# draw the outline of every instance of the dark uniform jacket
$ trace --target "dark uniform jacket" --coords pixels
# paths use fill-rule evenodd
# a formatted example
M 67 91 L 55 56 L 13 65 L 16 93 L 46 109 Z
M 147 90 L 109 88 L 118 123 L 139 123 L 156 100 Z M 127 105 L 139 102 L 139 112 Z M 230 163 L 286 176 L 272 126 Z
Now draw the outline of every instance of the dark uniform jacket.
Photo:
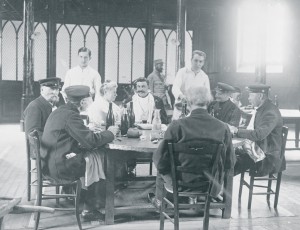
M 239 126 L 239 124 L 241 117 L 241 112 L 239 108 L 229 99 L 227 101 L 223 102 L 218 102 L 216 101 L 211 104 L 209 110 L 210 114 L 211 113 L 213 109 L 214 112 L 214 117 L 230 125 L 237 127 Z
M 75 180 L 77 179 L 85 174 L 85 162 L 83 154 L 88 150 L 92 150 L 112 141 L 114 137 L 113 133 L 109 131 L 104 131 L 100 133 L 95 133 L 89 130 L 84 124 L 80 116 L 78 109 L 71 103 L 66 104 L 61 106 L 50 115 L 46 123 L 41 143 L 41 152 L 43 173 L 55 179 Z M 70 153 L 76 153 L 76 155 L 68 160 L 65 155 Z
M 222 184 L 224 177 L 224 170 L 233 170 L 235 162 L 235 157 L 230 130 L 226 124 L 209 115 L 206 109 L 196 109 L 191 112 L 189 117 L 184 118 L 177 120 L 172 121 L 165 133 L 164 139 L 161 142 L 157 150 L 153 156 L 153 160 L 156 167 L 159 172 L 164 175 L 169 174 L 171 169 L 170 158 L 167 149 L 167 142 L 172 141 L 178 143 L 198 139 L 204 138 L 211 139 L 224 143 L 226 149 L 225 156 L 221 156 L 222 160 L 218 166 L 220 167 L 218 171 L 221 175 L 219 178 L 219 183 Z M 186 161 L 190 167 L 196 167 L 199 162 L 195 161 L 191 158 L 192 159 L 185 159 L 185 163 Z M 196 178 L 189 178 L 189 175 L 186 175 L 184 180 L 187 182 L 191 182 Z
M 43 96 L 39 96 L 39 97 L 35 99 L 28 105 L 23 114 L 25 126 L 25 132 L 27 136 L 31 131 L 36 130 L 37 130 L 41 137 L 44 130 L 44 127 L 49 116 L 52 111 L 52 106 L 48 101 L 47 102 Z
M 282 159 L 281 156 L 282 134 L 283 121 L 279 110 L 270 100 L 266 100 L 263 105 L 258 108 L 255 116 L 254 125 L 254 130 L 238 129 L 237 136 L 242 138 L 246 138 L 250 140 L 255 141 L 258 146 L 263 150 L 266 155 L 265 159 L 255 164 L 256 171 L 258 176 L 266 175 L 270 173 L 277 172 L 284 170 L 286 166 L 284 156 Z

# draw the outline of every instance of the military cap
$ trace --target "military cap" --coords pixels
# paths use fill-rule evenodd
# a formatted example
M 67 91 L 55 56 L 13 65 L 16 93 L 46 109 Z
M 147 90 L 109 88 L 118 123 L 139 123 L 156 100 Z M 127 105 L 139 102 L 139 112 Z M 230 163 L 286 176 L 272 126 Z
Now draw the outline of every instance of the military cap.
M 88 86 L 80 85 L 72 85 L 74 86 L 70 86 L 66 88 L 65 87 L 65 92 L 69 100 L 80 100 L 87 97 L 90 97 L 90 88 Z
M 61 79 L 60 78 L 56 78 L 56 77 L 54 78 L 48 78 L 39 80 L 39 84 L 42 86 L 45 86 L 53 88 L 60 88 Z
M 232 86 L 225 83 L 219 82 L 217 84 L 216 90 L 218 90 L 224 92 L 234 92 L 235 90 L 236 89 Z
M 154 65 L 158 64 L 163 63 L 163 60 L 161 59 L 157 59 L 155 60 L 154 61 Z
M 262 84 L 259 84 L 255 85 L 250 85 L 246 87 L 247 90 L 252 93 L 268 93 L 268 92 L 270 88 L 270 86 Z
M 241 93 L 241 89 L 238 87 L 236 87 L 234 86 L 235 91 L 233 92 Z

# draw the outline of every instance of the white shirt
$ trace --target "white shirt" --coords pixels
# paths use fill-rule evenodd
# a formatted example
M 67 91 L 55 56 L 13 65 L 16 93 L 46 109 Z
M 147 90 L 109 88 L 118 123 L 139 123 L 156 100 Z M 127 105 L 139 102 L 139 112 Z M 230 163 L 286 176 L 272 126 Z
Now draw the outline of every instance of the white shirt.
M 94 99 L 96 100 L 89 106 L 89 107 L 87 111 L 89 117 L 89 121 L 90 123 L 94 123 L 96 125 L 101 125 L 106 123 L 106 118 L 109 108 L 109 103 L 106 99 L 101 96 L 98 97 Z M 121 110 L 116 104 L 112 102 L 112 108 L 115 120 L 116 123 L 120 122 L 121 118 Z
M 140 122 L 143 120 L 147 120 L 148 124 L 152 122 L 152 118 L 153 112 L 155 108 L 155 103 L 153 95 L 149 93 L 145 98 L 138 96 L 138 94 L 133 95 L 132 100 L 133 104 L 133 108 L 136 122 Z
M 66 74 L 64 81 L 64 84 L 62 89 L 62 93 L 66 98 L 65 89 L 66 87 L 74 85 L 82 85 L 89 86 L 90 88 L 90 92 L 94 97 L 94 95 L 98 95 L 100 93 L 101 81 L 101 77 L 99 73 L 95 70 L 89 66 L 83 69 L 79 66 L 76 66 L 76 67 L 69 69 Z
M 180 69 L 179 70 L 176 75 L 175 79 L 173 83 L 172 92 L 175 98 L 175 104 L 179 102 L 179 96 L 181 95 L 185 95 L 188 90 L 194 86 L 202 86 L 207 88 L 210 93 L 210 84 L 208 76 L 201 69 L 196 75 L 189 67 L 185 67 Z M 173 112 L 173 116 L 172 119 L 174 120 L 178 119 L 181 113 L 181 111 L 180 111 L 175 107 Z

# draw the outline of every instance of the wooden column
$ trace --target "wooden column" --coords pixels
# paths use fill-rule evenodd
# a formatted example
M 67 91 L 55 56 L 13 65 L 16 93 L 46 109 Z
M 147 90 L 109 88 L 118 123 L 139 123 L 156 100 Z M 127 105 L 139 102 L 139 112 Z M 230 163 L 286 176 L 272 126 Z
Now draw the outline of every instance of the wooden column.
M 176 68 L 177 70 L 185 66 L 185 41 L 186 21 L 186 15 L 185 0 L 177 0 L 177 28 L 176 33 L 177 31 L 176 37 L 177 35 L 176 58 L 177 56 L 176 64 Z
M 106 34 L 105 25 L 101 24 L 102 25 L 99 25 L 98 46 L 98 71 L 101 77 L 103 83 L 105 80 L 105 50 L 106 38 Z
M 0 28 L 0 82 L 2 79 L 2 21 L 3 17 L 2 19 L 3 11 L 3 0 L 0 0 L 0 23 L 1 21 Z M 0 107 L 1 105 L 1 98 L 3 97 L 0 97 Z
M 145 77 L 147 77 L 153 70 L 154 49 L 154 28 L 152 25 L 153 20 L 152 16 L 154 11 L 154 6 L 153 1 L 147 1 L 148 3 L 147 12 L 148 24 L 146 28 L 145 37 L 145 46 L 146 44 L 145 51 Z
M 23 85 L 21 103 L 21 127 L 24 127 L 23 126 L 24 120 L 23 122 L 22 116 L 23 112 L 29 103 L 33 98 L 33 92 L 34 72 L 33 49 L 34 26 L 34 15 L 33 0 L 24 0 L 23 25 L 24 23 L 24 42 L 23 75 Z
M 54 77 L 56 77 L 56 23 L 55 19 L 56 15 L 55 14 L 56 4 L 56 0 L 48 0 L 48 13 L 47 32 L 47 78 Z

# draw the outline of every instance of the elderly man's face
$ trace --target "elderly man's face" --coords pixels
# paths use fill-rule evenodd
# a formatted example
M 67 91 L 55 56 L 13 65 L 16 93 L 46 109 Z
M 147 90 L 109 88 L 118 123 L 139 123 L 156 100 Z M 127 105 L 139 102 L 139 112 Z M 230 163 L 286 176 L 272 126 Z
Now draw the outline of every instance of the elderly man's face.
M 229 94 L 228 92 L 224 92 L 218 89 L 216 89 L 216 93 L 215 95 L 216 101 L 223 102 L 227 101 L 229 98 Z
M 58 93 L 59 95 L 59 88 L 53 87 L 55 88 L 53 88 L 46 86 L 42 86 L 41 89 L 41 94 L 48 102 L 53 103 L 58 102 L 59 100 Z
M 249 93 L 249 95 L 248 99 L 250 103 L 253 107 L 257 107 L 261 105 L 262 101 L 262 97 L 263 97 L 262 93 Z
M 112 102 L 115 101 L 117 94 L 117 88 L 110 88 L 112 89 L 107 89 L 104 94 L 104 96 L 108 102 Z
M 161 73 L 163 70 L 163 65 L 165 64 L 161 63 L 159 63 L 155 65 L 155 69 L 159 72 Z
M 79 66 L 82 68 L 84 68 L 88 66 L 90 59 L 89 53 L 87 52 L 81 52 L 78 54 Z
M 197 54 L 195 54 L 192 59 L 191 62 L 192 66 L 192 70 L 197 71 L 198 71 L 203 67 L 205 59 L 204 56 L 201 56 Z
M 137 82 L 136 85 L 136 90 L 137 94 L 141 97 L 146 97 L 148 94 L 148 88 L 149 90 L 147 82 Z

